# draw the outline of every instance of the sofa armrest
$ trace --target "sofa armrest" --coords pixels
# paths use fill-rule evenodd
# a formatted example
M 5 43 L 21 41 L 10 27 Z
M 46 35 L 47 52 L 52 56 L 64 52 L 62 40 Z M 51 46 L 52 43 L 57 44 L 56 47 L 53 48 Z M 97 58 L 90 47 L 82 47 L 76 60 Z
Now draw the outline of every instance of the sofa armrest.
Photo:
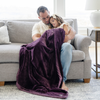
M 90 79 L 91 77 L 91 59 L 89 53 L 89 46 L 91 43 L 91 38 L 87 36 L 83 36 L 83 35 L 78 34 L 76 35 L 75 36 L 74 43 L 75 49 L 83 51 L 85 53 L 84 66 L 83 74 L 84 72 L 83 76 L 84 78 L 82 79 Z
M 91 43 L 91 38 L 87 36 L 79 35 L 81 34 L 76 34 L 74 40 L 74 45 L 75 49 L 80 50 L 82 50 L 84 48 L 89 47 L 89 46 Z

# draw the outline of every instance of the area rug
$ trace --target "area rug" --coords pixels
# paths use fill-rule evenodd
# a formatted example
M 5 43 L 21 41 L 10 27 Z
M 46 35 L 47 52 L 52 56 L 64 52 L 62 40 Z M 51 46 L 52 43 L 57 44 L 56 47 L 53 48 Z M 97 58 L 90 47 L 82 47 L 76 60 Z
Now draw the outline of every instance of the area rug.
M 96 79 L 92 77 L 90 83 L 83 83 L 83 80 L 68 80 L 66 83 L 66 85 L 69 89 L 69 94 L 67 99 L 65 100 L 100 100 L 100 79 Z M 9 82 L 4 85 L 6 86 L 1 86 L 0 89 L 0 100 L 63 100 L 65 99 L 61 99 L 55 98 L 47 97 L 35 95 L 28 93 L 18 90 L 18 88 L 16 86 L 16 82 Z

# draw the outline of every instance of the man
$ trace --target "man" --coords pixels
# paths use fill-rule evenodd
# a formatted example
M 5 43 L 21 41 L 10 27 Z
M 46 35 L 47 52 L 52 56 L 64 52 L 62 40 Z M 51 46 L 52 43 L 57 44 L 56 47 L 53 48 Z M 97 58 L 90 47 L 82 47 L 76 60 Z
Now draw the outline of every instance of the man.
M 40 38 L 43 33 L 47 30 L 49 30 L 49 25 L 50 21 L 49 23 L 50 15 L 50 13 L 46 7 L 42 6 L 40 6 L 37 10 L 38 17 L 41 21 L 40 22 L 35 24 L 32 30 L 32 37 L 33 41 L 34 41 Z M 68 91 L 68 89 L 65 84 L 65 81 L 68 79 L 66 77 L 72 60 L 72 46 L 68 43 L 63 43 L 61 49 L 61 54 L 60 59 L 61 57 L 61 62 L 63 70 L 63 83 L 61 88 Z M 75 35 L 75 31 L 72 29 L 70 30 L 72 31 L 70 37 L 69 36 L 70 39 L 68 40 L 72 39 L 73 39 Z M 69 41 L 67 40 L 66 39 L 69 39 L 67 38 L 66 37 L 65 35 L 65 38 L 64 42 L 65 41 Z

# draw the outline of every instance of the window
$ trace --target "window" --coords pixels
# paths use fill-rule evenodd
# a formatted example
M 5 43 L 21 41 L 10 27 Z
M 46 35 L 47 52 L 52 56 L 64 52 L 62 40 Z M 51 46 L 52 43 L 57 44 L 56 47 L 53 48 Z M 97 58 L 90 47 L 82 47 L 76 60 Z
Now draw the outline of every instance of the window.
M 0 20 L 4 20 L 7 19 L 5 20 L 10 19 L 29 19 L 38 18 L 37 13 L 37 9 L 39 6 L 43 6 L 42 5 L 47 7 L 50 12 L 50 14 L 51 14 L 55 13 L 53 11 L 54 8 L 53 7 L 54 5 L 53 4 L 54 0 L 2 0 L 2 2 L 0 4 Z
M 90 15 L 91 11 L 89 11 L 85 10 L 85 6 L 86 0 L 64 0 L 66 1 L 65 4 L 66 9 L 65 7 L 66 11 L 65 9 L 66 13 L 66 17 L 69 18 L 76 18 L 78 23 L 78 27 L 92 27 L 92 25 L 90 21 Z

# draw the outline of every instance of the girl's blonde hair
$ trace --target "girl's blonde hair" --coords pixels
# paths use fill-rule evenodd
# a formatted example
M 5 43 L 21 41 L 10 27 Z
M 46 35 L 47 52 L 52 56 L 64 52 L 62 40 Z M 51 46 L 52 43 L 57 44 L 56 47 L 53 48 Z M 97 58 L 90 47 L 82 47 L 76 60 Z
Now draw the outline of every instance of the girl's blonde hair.
M 56 19 L 59 25 L 60 26 L 63 22 L 64 24 L 64 20 L 62 19 L 63 18 L 55 14 L 54 14 L 49 18 L 51 19 L 52 18 Z M 50 22 L 49 28 L 54 28 L 52 24 Z

